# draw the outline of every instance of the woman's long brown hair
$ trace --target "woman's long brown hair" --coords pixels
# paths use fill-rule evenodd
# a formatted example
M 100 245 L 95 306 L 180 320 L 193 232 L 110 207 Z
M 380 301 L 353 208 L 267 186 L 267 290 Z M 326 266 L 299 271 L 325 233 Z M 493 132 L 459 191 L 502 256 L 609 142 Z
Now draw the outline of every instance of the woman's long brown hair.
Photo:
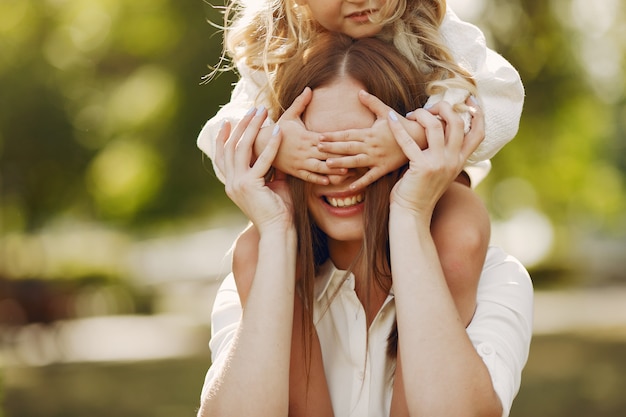
M 343 75 L 362 83 L 365 89 L 402 115 L 421 107 L 426 100 L 424 76 L 398 51 L 387 43 L 375 38 L 366 38 L 355 40 L 347 36 L 335 33 L 323 33 L 301 55 L 282 65 L 275 78 L 276 100 L 269 109 L 274 120 L 278 120 L 284 111 L 307 86 L 313 89 L 327 85 Z M 364 216 L 364 238 L 360 254 L 349 269 L 353 270 L 358 263 L 361 270 L 371 274 L 365 281 L 365 299 L 369 300 L 372 285 L 376 285 L 388 292 L 391 286 L 388 225 L 389 211 L 389 195 L 402 170 L 402 168 L 381 178 L 366 189 Z M 315 278 L 319 268 L 328 258 L 327 237 L 315 224 L 308 210 L 307 200 L 310 184 L 293 177 L 288 177 L 294 208 L 294 220 L 298 238 L 297 259 L 297 284 L 304 307 L 303 327 L 305 331 L 305 351 L 308 362 L 313 330 L 312 316 Z M 390 337 L 389 353 L 395 356 L 397 333 L 395 330 Z

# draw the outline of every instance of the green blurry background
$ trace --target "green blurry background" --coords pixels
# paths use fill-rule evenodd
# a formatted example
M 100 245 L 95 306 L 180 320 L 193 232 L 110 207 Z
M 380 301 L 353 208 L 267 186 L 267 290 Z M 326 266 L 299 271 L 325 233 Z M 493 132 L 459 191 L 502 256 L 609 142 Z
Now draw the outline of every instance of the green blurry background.
M 228 269 L 227 250 L 245 220 L 228 201 L 210 163 L 194 145 L 202 124 L 228 100 L 235 74 L 225 73 L 206 85 L 201 82 L 221 52 L 221 33 L 207 21 L 220 22 L 220 11 L 202 0 L 0 0 L 0 361 L 0 396 L 6 416 L 123 416 L 194 415 L 203 376 L 208 366 L 208 323 L 215 285 Z M 448 1 L 460 16 L 482 27 L 489 43 L 519 70 L 528 93 L 518 136 L 493 159 L 493 171 L 478 188 L 492 215 L 494 241 L 521 259 L 530 270 L 537 290 L 536 336 L 512 416 L 624 416 L 626 411 L 623 389 L 626 384 L 626 120 L 626 5 L 620 0 L 469 0 Z

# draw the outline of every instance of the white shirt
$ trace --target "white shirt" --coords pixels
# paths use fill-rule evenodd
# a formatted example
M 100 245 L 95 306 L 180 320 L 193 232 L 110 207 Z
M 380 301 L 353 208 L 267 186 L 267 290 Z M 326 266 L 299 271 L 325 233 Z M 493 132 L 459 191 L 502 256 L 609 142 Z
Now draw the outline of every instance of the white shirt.
M 392 364 L 386 354 L 387 339 L 395 318 L 395 305 L 392 291 L 367 330 L 364 310 L 354 291 L 354 277 L 350 276 L 342 282 L 345 272 L 337 270 L 329 261 L 322 269 L 316 285 L 316 298 L 314 308 L 314 321 L 321 345 L 325 371 L 335 416 L 382 417 L 389 415 L 393 383 Z M 488 368 L 494 388 L 502 403 L 504 417 L 508 416 L 514 398 L 519 390 L 522 370 L 527 361 L 532 333 L 533 289 L 529 275 L 521 263 L 498 248 L 490 247 L 478 287 L 476 312 L 467 330 L 468 336 Z M 232 273 L 224 281 L 218 291 L 212 313 L 212 337 L 209 343 L 213 363 L 206 376 L 202 395 L 225 361 L 239 322 L 242 312 Z
M 439 30 L 455 61 L 472 75 L 477 84 L 478 96 L 485 119 L 485 138 L 469 159 L 465 169 L 471 179 L 472 186 L 477 185 L 488 173 L 491 168 L 490 159 L 515 136 L 518 130 L 524 99 L 524 89 L 518 72 L 506 59 L 486 46 L 486 41 L 483 33 L 479 28 L 467 22 L 461 21 L 449 7 Z M 223 121 L 228 120 L 235 125 L 251 107 L 263 104 L 268 107 L 267 94 L 258 94 L 267 82 L 267 77 L 263 71 L 253 71 L 244 65 L 238 65 L 240 78 L 233 90 L 230 102 L 223 106 L 204 126 L 197 139 L 197 145 L 209 158 L 214 159 L 216 138 Z M 452 104 L 465 101 L 467 94 L 464 90 L 452 89 L 445 94 L 440 94 L 429 98 L 428 103 L 432 104 L 444 100 Z M 215 174 L 224 183 L 224 177 L 214 163 Z

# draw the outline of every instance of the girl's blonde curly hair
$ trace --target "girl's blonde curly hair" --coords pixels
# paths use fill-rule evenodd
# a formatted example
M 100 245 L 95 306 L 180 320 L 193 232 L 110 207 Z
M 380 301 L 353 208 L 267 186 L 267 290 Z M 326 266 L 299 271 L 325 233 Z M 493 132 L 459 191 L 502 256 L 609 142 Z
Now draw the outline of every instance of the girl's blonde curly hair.
M 281 64 L 294 57 L 308 45 L 320 33 L 326 31 L 311 16 L 307 7 L 298 4 L 298 0 L 228 0 L 224 10 L 224 49 L 220 62 L 224 63 L 227 57 L 234 63 L 241 63 L 254 70 L 261 70 L 265 72 L 270 82 L 266 87 L 273 93 L 272 81 L 277 69 Z M 377 37 L 392 44 L 423 74 L 427 76 L 427 95 L 433 95 L 442 92 L 449 88 L 462 88 L 476 95 L 476 85 L 468 72 L 455 62 L 440 34 L 439 29 L 446 12 L 446 0 L 387 0 L 380 11 L 378 23 L 384 27 Z M 466 108 L 462 104 L 455 109 L 462 112 Z M 232 69 L 233 65 L 220 68 L 224 70 Z

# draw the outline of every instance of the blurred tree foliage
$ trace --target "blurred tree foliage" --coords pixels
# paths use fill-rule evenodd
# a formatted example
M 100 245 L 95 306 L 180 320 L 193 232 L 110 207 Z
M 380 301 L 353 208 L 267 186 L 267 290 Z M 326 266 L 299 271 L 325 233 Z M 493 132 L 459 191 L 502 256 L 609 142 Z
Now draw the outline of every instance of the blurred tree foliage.
M 77 0 L 3 0 L 0 6 L 0 87 L 2 93 L 0 112 L 1 204 L 4 231 L 32 231 L 59 217 L 69 217 L 137 229 L 157 222 L 172 222 L 206 214 L 224 202 L 221 186 L 213 177 L 210 161 L 204 161 L 195 144 L 195 138 L 203 123 L 228 99 L 233 75 L 224 75 L 212 87 L 200 86 L 201 79 L 221 49 L 221 38 L 207 22 L 207 18 L 219 20 L 218 12 L 202 1 L 178 2 L 171 0 L 93 0 L 88 2 Z
M 208 85 L 201 85 L 201 78 L 218 60 L 222 34 L 206 21 L 221 22 L 220 12 L 206 2 L 165 0 L 2 0 L 0 7 L 0 172 L 2 228 L 7 232 L 33 232 L 58 218 L 72 218 L 136 230 L 159 224 L 206 217 L 227 204 L 221 185 L 214 177 L 210 163 L 195 146 L 195 139 L 203 123 L 228 99 L 234 74 L 223 74 Z M 494 170 L 479 190 L 486 196 L 494 217 L 506 218 L 515 207 L 530 204 L 548 214 L 556 225 L 582 224 L 597 231 L 624 233 L 626 154 L 624 150 L 626 107 L 624 95 L 626 36 L 626 6 L 619 0 L 604 0 L 595 3 L 578 0 L 486 0 L 478 25 L 486 31 L 490 46 L 500 52 L 518 68 L 526 85 L 527 99 L 518 137 L 494 158 Z
M 626 19 L 626 5 L 618 0 L 591 2 L 576 0 L 510 0 L 505 2 L 489 1 L 479 25 L 490 35 L 490 45 L 502 54 L 519 70 L 526 89 L 525 105 L 518 136 L 493 159 L 494 168 L 484 185 L 492 191 L 491 210 L 495 216 L 506 217 L 511 208 L 526 201 L 549 215 L 555 224 L 623 237 L 626 230 L 626 145 L 626 65 L 626 34 L 623 23 Z M 506 190 L 507 178 L 521 178 L 531 186 L 530 192 L 511 187 Z

